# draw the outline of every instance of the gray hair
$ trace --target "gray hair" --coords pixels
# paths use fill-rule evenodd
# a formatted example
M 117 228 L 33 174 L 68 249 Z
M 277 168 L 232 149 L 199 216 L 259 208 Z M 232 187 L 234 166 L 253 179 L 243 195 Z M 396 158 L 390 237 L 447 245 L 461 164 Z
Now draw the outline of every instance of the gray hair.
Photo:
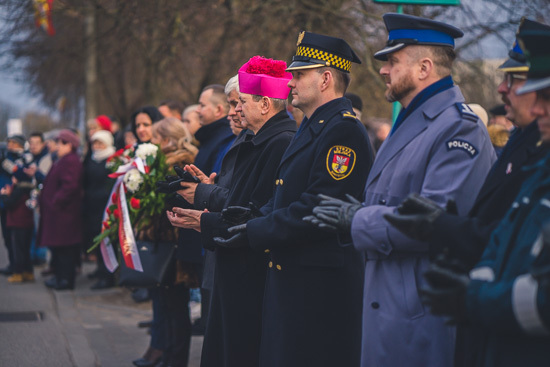
M 238 75 L 236 75 L 229 79 L 229 80 L 225 86 L 225 90 L 224 91 L 226 95 L 228 95 L 234 90 L 238 92 L 237 93 L 241 92 L 239 90 Z
M 199 106 L 198 104 L 194 104 L 185 108 L 182 114 L 182 118 L 189 113 L 195 111 Z

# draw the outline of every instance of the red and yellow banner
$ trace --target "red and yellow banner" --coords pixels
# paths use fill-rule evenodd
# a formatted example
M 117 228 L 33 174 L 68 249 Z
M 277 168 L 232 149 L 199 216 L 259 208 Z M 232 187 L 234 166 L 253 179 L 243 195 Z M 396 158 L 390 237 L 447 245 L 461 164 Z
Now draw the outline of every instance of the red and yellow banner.
M 53 25 L 51 14 L 53 4 L 53 0 L 33 0 L 33 5 L 35 12 L 35 23 L 38 28 L 42 28 L 46 31 L 49 36 L 54 36 L 55 32 Z

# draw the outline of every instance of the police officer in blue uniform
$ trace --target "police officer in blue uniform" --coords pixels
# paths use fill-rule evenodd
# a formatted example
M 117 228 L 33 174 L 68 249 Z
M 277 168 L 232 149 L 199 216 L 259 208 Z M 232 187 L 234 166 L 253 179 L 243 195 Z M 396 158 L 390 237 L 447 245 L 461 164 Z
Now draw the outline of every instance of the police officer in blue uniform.
M 429 198 L 442 206 L 450 199 L 456 200 L 458 212 L 464 215 L 469 211 L 485 177 L 496 157 L 487 132 L 480 120 L 464 103 L 464 98 L 450 75 L 454 57 L 454 39 L 463 36 L 462 31 L 447 24 L 414 16 L 388 13 L 383 16 L 389 35 L 388 46 L 374 54 L 376 58 L 387 61 L 380 71 L 387 84 L 386 99 L 391 102 L 399 101 L 403 107 L 386 141 L 382 144 L 367 180 L 363 204 L 325 198 L 313 212 L 316 217 L 307 220 L 321 227 L 337 229 L 342 233 L 351 233 L 354 246 L 366 254 L 363 318 L 362 366 L 451 366 L 453 361 L 455 329 L 446 325 L 443 319 L 429 314 L 421 304 L 417 290 L 423 281 L 421 275 L 429 266 L 428 243 L 408 238 L 384 220 L 383 215 L 394 212 L 398 204 L 413 192 Z
M 236 231 L 244 230 L 228 241 L 217 241 L 222 245 L 231 246 L 240 238 L 247 237 L 247 244 L 254 250 L 267 253 L 269 258 L 264 300 L 260 366 L 287 367 L 320 366 L 357 366 L 360 362 L 362 286 L 364 259 L 349 243 L 338 238 L 336 234 L 328 234 L 303 222 L 301 218 L 310 213 L 317 202 L 317 194 L 324 193 L 341 198 L 347 193 L 356 198 L 360 197 L 372 162 L 373 156 L 366 129 L 353 113 L 351 102 L 343 96 L 350 81 L 349 73 L 352 63 L 360 63 L 359 57 L 343 39 L 305 32 L 299 34 L 297 52 L 287 70 L 292 72 L 294 78 L 288 83 L 292 90 L 292 105 L 303 110 L 305 117 L 298 131 L 283 157 L 277 171 L 273 196 L 267 205 L 261 208 L 263 216 L 250 220 Z
M 426 275 L 429 280 L 429 287 L 423 291 L 424 299 L 435 313 L 450 316 L 456 321 L 467 321 L 482 328 L 487 334 L 487 339 L 483 346 L 483 355 L 478 365 L 488 367 L 505 366 L 548 366 L 550 362 L 550 283 L 550 232 L 548 226 L 550 219 L 550 155 L 528 169 L 534 172 L 525 183 L 504 218 L 494 232 L 481 260 L 470 274 L 471 279 L 448 267 L 433 266 Z M 550 144 L 550 65 L 547 60 L 550 56 L 550 30 L 538 29 L 521 30 L 518 37 L 530 65 L 527 82 L 518 90 L 518 94 L 537 91 L 537 98 L 530 110 L 537 116 L 543 143 Z

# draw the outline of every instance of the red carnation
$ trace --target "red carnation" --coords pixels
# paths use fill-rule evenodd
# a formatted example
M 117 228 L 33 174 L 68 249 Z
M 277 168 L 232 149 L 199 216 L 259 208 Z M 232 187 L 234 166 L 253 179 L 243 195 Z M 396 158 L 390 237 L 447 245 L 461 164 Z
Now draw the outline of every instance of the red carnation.
M 130 199 L 130 203 L 131 207 L 137 210 L 138 209 L 140 209 L 140 200 L 133 197 Z
M 146 165 L 145 164 L 144 169 L 146 174 L 149 174 L 150 172 L 150 167 Z
M 124 150 L 125 149 L 120 149 L 116 151 L 113 156 L 121 156 L 123 154 Z
M 117 202 L 118 198 L 118 195 L 116 191 L 114 192 L 113 193 L 111 199 L 113 202 Z
M 285 74 L 285 70 L 287 66 L 285 62 L 280 60 L 276 60 L 265 58 L 261 56 L 254 56 L 249 60 L 246 72 L 250 74 L 265 74 L 274 77 L 283 77 Z
M 104 229 L 109 229 L 110 227 L 110 226 L 108 222 L 109 221 L 103 221 L 103 224 L 102 222 Z
M 107 216 L 108 215 L 112 214 L 111 213 L 111 211 L 109 207 L 106 209 Z
M 115 218 L 120 218 L 121 216 L 120 210 L 118 208 L 113 211 L 113 216 L 114 214 Z

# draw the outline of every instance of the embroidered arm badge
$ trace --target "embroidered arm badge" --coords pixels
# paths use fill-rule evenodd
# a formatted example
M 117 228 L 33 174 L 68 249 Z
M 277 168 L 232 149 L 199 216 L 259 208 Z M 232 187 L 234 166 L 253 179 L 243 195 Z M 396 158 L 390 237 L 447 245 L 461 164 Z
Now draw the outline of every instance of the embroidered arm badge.
M 350 175 L 354 168 L 356 160 L 356 153 L 350 148 L 341 145 L 337 145 L 330 148 L 328 152 L 326 160 L 327 170 L 331 177 L 336 180 L 341 180 L 345 178 Z

